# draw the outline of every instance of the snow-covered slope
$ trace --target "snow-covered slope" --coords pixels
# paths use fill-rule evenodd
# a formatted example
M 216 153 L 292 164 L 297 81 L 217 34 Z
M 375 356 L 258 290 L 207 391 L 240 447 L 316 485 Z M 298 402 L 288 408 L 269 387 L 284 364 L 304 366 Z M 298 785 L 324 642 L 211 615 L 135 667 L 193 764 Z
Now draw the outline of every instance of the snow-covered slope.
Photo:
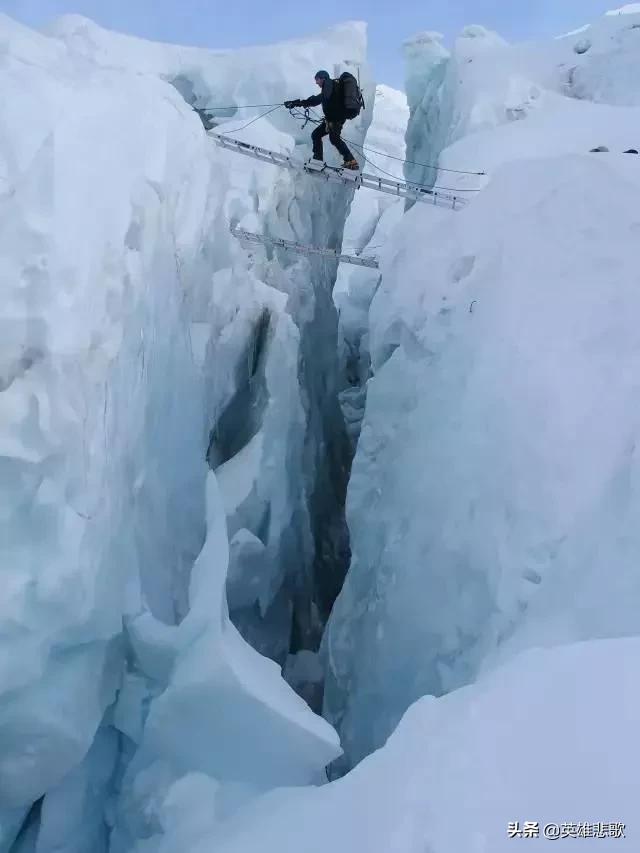
M 447 63 L 432 115 L 442 138 L 458 138 L 443 152 L 439 163 L 452 169 L 488 169 L 487 178 L 441 172 L 436 180 L 464 187 L 489 183 L 464 212 L 451 214 L 415 205 L 382 253 L 382 280 L 369 314 L 369 343 L 375 375 L 368 385 L 366 412 L 349 488 L 348 513 L 353 558 L 345 584 L 324 637 L 328 674 L 324 713 L 338 727 L 349 761 L 356 762 L 385 741 L 410 703 L 426 693 L 440 694 L 472 680 L 481 668 L 521 647 L 640 633 L 640 592 L 637 477 L 639 309 L 637 250 L 640 157 L 622 152 L 640 143 L 639 83 L 627 75 L 629 56 L 640 57 L 640 15 L 608 16 L 588 30 L 546 45 L 511 47 L 478 28 L 468 31 Z M 409 125 L 409 139 L 421 134 L 417 111 Z M 587 38 L 593 46 L 585 53 L 573 50 Z M 602 143 L 613 153 L 588 153 Z
M 637 764 L 640 759 L 640 744 L 636 735 L 640 641 L 636 638 L 579 644 L 558 650 L 527 652 L 474 685 L 438 699 L 424 697 L 408 711 L 385 747 L 366 759 L 346 777 L 319 789 L 286 790 L 271 792 L 234 819 L 217 826 L 203 814 L 194 833 L 194 809 L 186 806 L 155 853 L 210 853 L 248 853 L 259 848 L 267 853 L 305 849 L 311 853 L 367 851 L 374 853 L 509 853 L 517 844 L 545 845 L 545 836 L 564 844 L 589 847 L 611 853 L 637 851 L 640 837 L 637 821 Z M 594 692 L 594 683 L 608 687 Z M 167 813 L 176 807 L 168 802 Z
M 313 39 L 233 54 L 172 48 L 112 34 L 79 17 L 64 18 L 46 37 L 1 17 L 2 113 L 0 128 L 0 258 L 4 294 L 0 314 L 0 468 L 3 588 L 0 627 L 0 851 L 7 852 L 29 808 L 44 795 L 23 832 L 25 851 L 37 836 L 39 853 L 105 851 L 104 800 L 112 798 L 108 818 L 116 827 L 111 850 L 123 851 L 159 830 L 152 806 L 158 792 L 194 770 L 233 795 L 228 803 L 274 784 L 311 782 L 339 750 L 335 734 L 280 681 L 276 665 L 256 657 L 230 624 L 222 591 L 227 568 L 225 516 L 231 540 L 230 599 L 236 622 L 257 646 L 282 661 L 293 635 L 300 648 L 317 641 L 341 569 L 337 559 L 339 497 L 348 452 L 335 389 L 336 345 L 318 349 L 316 338 L 336 342 L 337 324 L 330 294 L 336 267 L 246 252 L 229 235 L 230 224 L 242 222 L 305 242 L 339 244 L 350 198 L 348 190 L 325 188 L 218 149 L 184 98 L 203 106 L 278 102 L 312 89 L 314 69 L 364 62 L 365 34 L 361 24 L 343 25 Z M 283 109 L 250 127 L 245 137 L 288 152 L 309 141 Z M 210 501 L 208 534 L 205 507 L 207 461 L 219 471 L 223 496 Z M 229 113 L 220 128 L 231 133 L 256 114 L 247 110 Z M 371 111 L 351 126 L 361 139 Z

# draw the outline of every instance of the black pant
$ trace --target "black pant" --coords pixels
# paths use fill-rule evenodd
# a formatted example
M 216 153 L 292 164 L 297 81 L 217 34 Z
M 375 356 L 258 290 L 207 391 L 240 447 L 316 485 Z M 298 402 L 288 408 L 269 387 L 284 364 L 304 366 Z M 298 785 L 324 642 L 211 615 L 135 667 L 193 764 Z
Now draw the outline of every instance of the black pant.
M 330 121 L 326 119 L 318 125 L 312 134 L 313 150 L 313 158 L 317 160 L 323 160 L 323 137 L 329 134 L 329 139 L 332 144 L 339 152 L 346 161 L 354 159 L 350 150 L 341 138 L 341 132 L 344 125 L 344 121 Z

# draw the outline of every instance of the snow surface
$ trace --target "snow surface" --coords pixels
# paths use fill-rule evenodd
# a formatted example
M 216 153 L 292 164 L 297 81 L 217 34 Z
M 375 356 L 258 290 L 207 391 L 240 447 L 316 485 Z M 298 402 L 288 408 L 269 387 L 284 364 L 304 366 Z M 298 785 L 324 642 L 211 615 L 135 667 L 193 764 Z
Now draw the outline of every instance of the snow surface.
M 612 16 L 628 14 L 636 14 L 640 13 L 640 3 L 631 3 L 614 10 L 610 10 L 604 14 L 608 16 Z
M 245 853 L 258 849 L 271 853 L 302 849 L 311 853 L 367 851 L 374 853 L 496 853 L 513 850 L 516 844 L 545 845 L 544 837 L 523 840 L 507 836 L 510 822 L 538 821 L 541 835 L 547 824 L 568 824 L 625 823 L 625 838 L 608 837 L 576 840 L 558 839 L 558 843 L 612 852 L 637 850 L 640 837 L 637 821 L 637 769 L 640 753 L 637 729 L 638 678 L 640 674 L 640 641 L 636 638 L 576 644 L 559 649 L 527 651 L 473 685 L 438 699 L 426 696 L 410 707 L 385 748 L 368 757 L 345 778 L 318 789 L 288 789 L 271 792 L 232 819 L 217 825 L 196 813 L 191 802 L 158 847 L 140 847 L 136 853 L 179 853 L 188 849 L 192 853 Z

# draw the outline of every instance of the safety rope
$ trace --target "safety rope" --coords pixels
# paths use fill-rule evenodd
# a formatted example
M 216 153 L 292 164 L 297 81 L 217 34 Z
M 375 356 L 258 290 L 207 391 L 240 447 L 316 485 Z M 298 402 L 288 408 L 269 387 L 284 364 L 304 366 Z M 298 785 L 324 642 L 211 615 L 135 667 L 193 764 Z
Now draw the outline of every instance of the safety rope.
M 422 166 L 423 168 L 460 175 L 484 176 L 487 172 L 470 172 L 463 169 L 449 169 L 428 163 L 421 163 L 416 160 L 405 160 L 401 157 L 371 148 L 345 136 L 340 135 L 340 139 L 344 142 L 353 146 L 360 151 L 365 162 L 385 175 L 397 181 L 397 176 L 383 168 L 366 156 L 365 151 L 371 154 L 375 154 L 413 166 Z M 208 112 L 215 110 L 261 109 L 263 107 L 269 107 L 270 109 L 240 126 L 232 129 L 225 128 L 226 133 L 238 133 L 284 106 L 284 104 L 244 104 L 225 107 L 192 107 L 198 112 Z M 294 106 L 288 111 L 293 118 L 303 122 L 302 126 L 303 130 L 309 123 L 318 125 L 323 123 L 324 119 L 314 118 L 307 106 L 301 115 Z M 412 181 L 415 186 L 430 189 L 461 193 L 479 192 L 479 190 L 459 187 L 446 187 L 436 184 L 430 186 Z
M 399 180 L 397 176 L 383 169 L 365 155 L 365 151 L 378 153 L 382 156 L 390 156 L 391 159 L 398 160 L 404 163 L 411 163 L 414 161 L 403 161 L 402 158 L 393 157 L 382 152 L 377 152 L 347 137 L 341 135 L 340 138 L 343 142 L 348 143 L 361 151 L 364 161 L 383 174 L 396 180 Z M 447 187 L 440 185 L 427 185 L 412 181 L 411 183 L 419 188 L 438 190 L 459 193 L 476 193 L 480 191 L 476 188 L 457 188 Z M 318 119 L 314 118 L 309 115 L 309 109 L 305 107 L 303 130 L 309 122 L 319 125 L 323 123 L 325 119 Z M 474 175 L 475 176 L 484 175 L 487 173 L 469 172 L 458 170 L 458 174 Z M 296 108 L 293 108 L 289 110 L 294 119 L 300 120 L 304 117 L 294 113 Z M 442 171 L 454 172 L 457 170 L 444 169 Z M 427 166 L 431 168 L 438 170 L 439 166 Z M 425 166 L 427 164 L 416 164 Z
M 360 149 L 363 158 L 368 164 L 379 172 L 388 177 L 398 180 L 397 176 L 385 170 L 376 163 L 366 156 L 364 152 L 371 150 L 350 139 L 350 144 L 357 149 Z M 456 193 L 476 193 L 480 191 L 478 188 L 467 188 L 449 187 L 438 184 L 435 184 L 428 187 L 434 190 L 438 190 Z M 412 181 L 416 186 L 427 188 L 428 185 L 416 183 Z
M 449 173 L 476 176 L 486 176 L 486 172 L 479 171 L 458 170 L 406 159 L 374 149 L 368 146 L 363 146 L 347 137 L 341 137 L 345 143 L 349 143 L 360 148 L 364 151 L 381 156 L 407 164 Z M 211 111 L 223 111 L 267 107 L 272 109 L 254 119 L 245 125 L 230 132 L 234 133 L 240 131 L 284 105 L 285 104 L 263 104 L 259 105 L 241 105 L 193 107 L 195 110 L 204 112 Z M 304 114 L 295 113 L 296 107 L 288 110 L 293 117 L 303 121 L 302 130 L 310 123 L 320 124 L 324 120 L 312 117 L 309 108 L 304 108 Z M 372 165 L 384 174 L 394 177 L 391 173 L 384 171 L 376 164 L 369 160 Z M 456 192 L 477 192 L 477 190 L 456 188 Z M 451 188 L 437 187 L 439 189 L 451 191 Z M 427 186 L 420 183 L 419 186 Z
M 465 170 L 459 170 L 442 167 L 432 164 L 428 164 L 416 161 L 409 160 L 379 151 L 366 146 L 361 146 L 368 152 L 389 158 L 406 164 L 415 165 L 440 171 L 457 174 L 477 176 L 486 176 L 486 172 L 482 171 L 478 172 Z M 325 120 L 315 117 L 307 117 L 304 127 L 309 121 L 316 124 L 320 124 Z M 358 143 L 345 136 L 340 138 L 347 143 L 358 145 Z M 294 118 L 302 118 L 298 115 L 294 115 L 294 107 L 290 112 Z M 305 113 L 309 114 L 309 109 L 305 108 Z
M 243 109 L 256 108 L 275 107 L 284 105 L 282 104 L 270 104 L 248 105 L 241 105 L 217 106 L 198 106 L 194 105 L 194 109 L 205 111 L 210 111 L 214 110 L 219 111 L 236 110 Z
M 247 128 L 254 123 L 263 118 L 274 112 L 283 106 L 282 104 L 278 104 L 273 107 L 260 115 L 252 119 L 252 120 L 238 128 L 232 129 L 227 129 L 225 126 L 225 132 L 233 134 L 241 131 Z

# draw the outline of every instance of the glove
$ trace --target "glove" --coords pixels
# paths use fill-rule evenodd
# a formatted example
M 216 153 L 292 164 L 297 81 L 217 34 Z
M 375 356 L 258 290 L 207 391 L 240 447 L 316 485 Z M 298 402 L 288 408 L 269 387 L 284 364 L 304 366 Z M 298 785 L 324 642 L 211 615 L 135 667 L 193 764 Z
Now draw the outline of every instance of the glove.
M 285 101 L 284 104 L 285 108 L 290 109 L 296 107 L 300 107 L 302 103 L 299 99 L 295 99 L 293 100 Z

